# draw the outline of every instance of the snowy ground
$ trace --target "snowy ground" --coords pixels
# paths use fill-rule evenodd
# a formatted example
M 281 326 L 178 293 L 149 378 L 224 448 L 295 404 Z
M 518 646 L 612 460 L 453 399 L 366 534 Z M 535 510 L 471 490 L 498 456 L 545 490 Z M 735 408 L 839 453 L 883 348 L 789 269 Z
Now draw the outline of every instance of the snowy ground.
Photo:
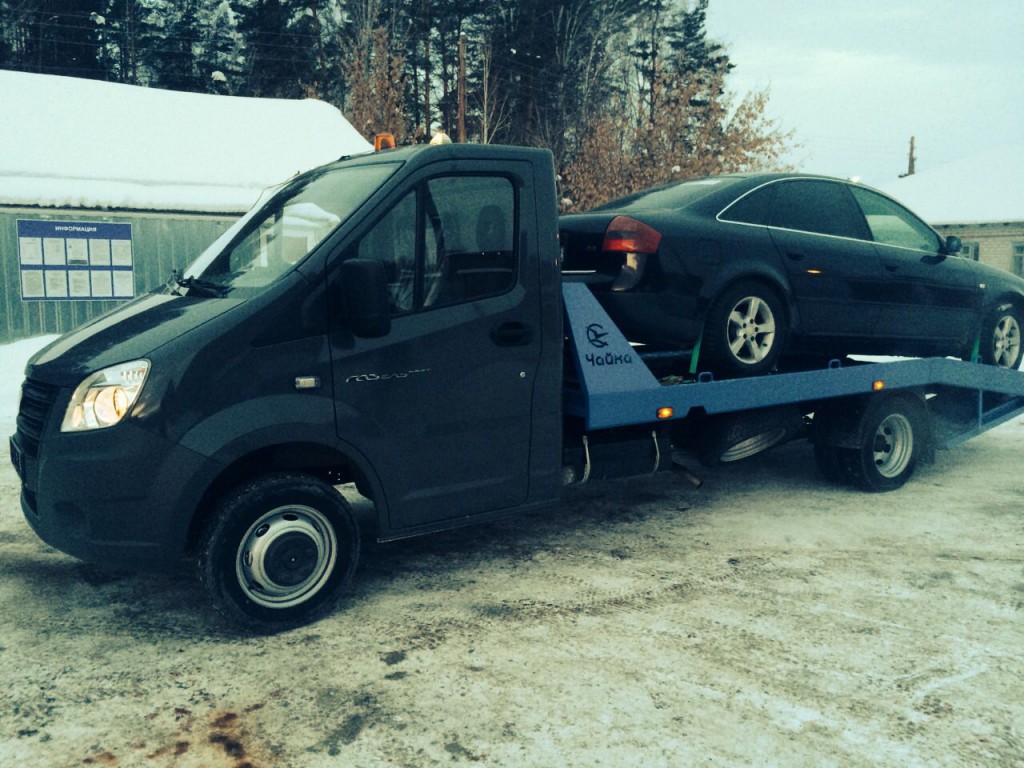
M 231 767 L 522 766 L 1024 766 L 1024 485 L 1021 481 L 1024 423 L 1018 419 L 939 457 L 897 493 L 872 495 L 832 488 L 815 475 L 810 447 L 798 442 L 726 469 L 707 471 L 701 490 L 673 477 L 587 486 L 570 496 L 557 513 L 369 548 L 355 593 L 341 611 L 312 626 L 273 637 L 236 637 L 205 610 L 192 580 L 108 572 L 56 553 L 37 540 L 20 516 L 17 479 L 0 447 L 0 765 L 22 768 L 77 766 Z M 10 433 L 19 372 L 32 341 L 0 349 L 0 431 Z

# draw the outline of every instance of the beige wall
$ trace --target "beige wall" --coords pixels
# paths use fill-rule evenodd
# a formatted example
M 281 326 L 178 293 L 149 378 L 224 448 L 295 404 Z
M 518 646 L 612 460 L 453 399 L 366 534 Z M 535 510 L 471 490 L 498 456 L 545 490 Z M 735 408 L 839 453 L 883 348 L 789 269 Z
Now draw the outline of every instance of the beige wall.
M 1012 272 L 1017 272 L 1014 255 L 1016 246 L 1024 246 L 1024 221 L 1006 224 L 935 225 L 942 236 L 954 235 L 960 238 L 964 243 L 979 243 L 979 261 Z

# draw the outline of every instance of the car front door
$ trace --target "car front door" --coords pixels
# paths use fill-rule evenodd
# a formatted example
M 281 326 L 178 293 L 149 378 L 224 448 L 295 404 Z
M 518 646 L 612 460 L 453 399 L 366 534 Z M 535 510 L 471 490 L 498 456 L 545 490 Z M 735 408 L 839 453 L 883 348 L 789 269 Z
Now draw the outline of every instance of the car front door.
M 533 388 L 540 357 L 540 298 L 534 285 L 536 271 L 527 248 L 536 248 L 535 239 L 519 236 L 529 211 L 520 203 L 532 190 L 529 164 L 508 162 L 506 171 L 479 175 L 436 175 L 417 179 L 341 256 L 382 261 L 389 285 L 392 318 L 390 332 L 381 339 L 358 338 L 335 323 L 331 335 L 335 395 L 339 438 L 354 443 L 375 471 L 385 492 L 391 531 L 426 527 L 468 515 L 522 505 L 528 494 Z
M 971 263 L 961 258 L 946 254 L 941 239 L 933 229 L 895 201 L 868 189 L 851 185 L 851 190 L 866 219 L 887 280 L 882 311 L 879 319 L 878 336 L 887 339 L 901 339 L 917 346 L 907 348 L 924 354 L 936 351 L 951 354 L 962 352 L 961 346 L 968 342 L 976 329 L 982 297 Z

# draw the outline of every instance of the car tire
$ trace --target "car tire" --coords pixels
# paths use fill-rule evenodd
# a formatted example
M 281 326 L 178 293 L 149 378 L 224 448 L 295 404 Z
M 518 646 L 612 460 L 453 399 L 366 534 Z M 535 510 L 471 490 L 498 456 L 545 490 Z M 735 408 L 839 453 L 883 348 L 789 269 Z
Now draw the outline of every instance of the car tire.
M 1020 367 L 1022 352 L 1022 327 L 1024 327 L 1021 310 L 1012 304 L 1007 303 L 1000 306 L 988 314 L 982 324 L 980 339 L 979 355 L 982 363 L 1015 370 Z
M 784 303 L 776 290 L 763 283 L 752 281 L 746 281 L 730 286 L 713 301 L 707 313 L 702 341 L 703 352 L 714 374 L 725 376 L 747 376 L 767 373 L 775 367 L 787 340 L 788 325 Z
M 214 608 L 235 625 L 251 631 L 274 632 L 306 624 L 332 611 L 353 578 L 360 554 L 360 531 L 348 503 L 330 484 L 308 475 L 285 473 L 269 475 L 242 485 L 223 499 L 202 532 L 197 560 L 199 578 Z

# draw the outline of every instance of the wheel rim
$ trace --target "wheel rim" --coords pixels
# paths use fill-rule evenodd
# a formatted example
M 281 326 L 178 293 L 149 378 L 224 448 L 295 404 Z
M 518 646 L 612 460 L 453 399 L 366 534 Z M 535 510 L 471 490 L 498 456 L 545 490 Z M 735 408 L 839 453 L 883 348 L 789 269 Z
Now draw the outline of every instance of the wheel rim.
M 997 366 L 1014 369 L 1019 361 L 1021 338 L 1021 330 L 1017 319 L 1011 315 L 1006 315 L 996 323 L 993 335 L 993 360 Z
M 909 420 L 903 414 L 891 414 L 880 423 L 875 434 L 872 447 L 874 464 L 881 477 L 894 478 L 901 474 L 909 465 L 913 452 L 913 431 Z
M 775 317 L 768 303 L 756 296 L 750 296 L 742 299 L 737 303 L 729 314 L 727 331 L 730 350 L 737 360 L 746 364 L 756 364 L 767 358 L 773 347 L 776 329 Z
M 305 602 L 322 588 L 334 570 L 338 549 L 338 542 L 334 528 L 321 511 L 302 505 L 287 505 L 268 512 L 254 522 L 243 537 L 236 555 L 236 573 L 239 585 L 247 598 L 262 606 L 274 608 L 287 608 Z
M 748 438 L 732 446 L 721 455 L 720 461 L 726 463 L 740 460 L 757 454 L 774 446 L 786 436 L 787 432 L 785 428 L 780 427 Z

